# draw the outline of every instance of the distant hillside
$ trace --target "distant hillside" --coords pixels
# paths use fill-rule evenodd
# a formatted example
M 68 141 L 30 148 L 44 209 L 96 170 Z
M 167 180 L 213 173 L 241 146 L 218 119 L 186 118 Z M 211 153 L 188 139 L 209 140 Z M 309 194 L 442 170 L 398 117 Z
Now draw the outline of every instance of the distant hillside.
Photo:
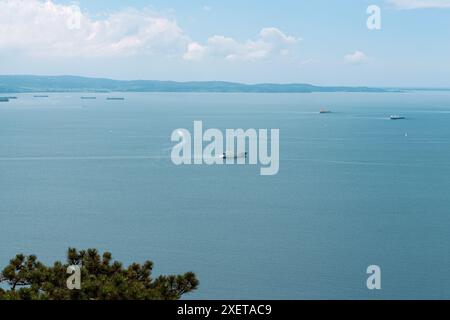
M 216 81 L 200 82 L 184 82 L 141 80 L 124 81 L 118 80 L 72 76 L 39 76 L 17 75 L 0 75 L 0 93 L 21 93 L 44 92 L 152 92 L 237 92 L 260 93 L 301 93 L 324 92 L 388 92 L 397 90 L 380 88 L 360 87 L 323 87 L 306 84 L 246 84 Z

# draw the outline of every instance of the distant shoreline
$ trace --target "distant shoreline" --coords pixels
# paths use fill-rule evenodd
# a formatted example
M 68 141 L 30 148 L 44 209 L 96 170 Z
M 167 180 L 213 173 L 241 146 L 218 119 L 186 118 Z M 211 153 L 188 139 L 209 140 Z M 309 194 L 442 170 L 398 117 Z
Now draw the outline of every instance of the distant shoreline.
M 67 92 L 102 93 L 120 92 L 124 93 L 128 92 L 181 93 L 237 93 L 335 93 L 339 92 L 350 93 L 395 93 L 417 91 L 450 91 L 450 88 L 419 88 L 421 87 L 409 88 L 366 87 L 338 86 L 317 86 L 309 84 L 294 83 L 290 84 L 263 83 L 259 84 L 248 84 L 232 82 L 216 81 L 198 81 L 184 82 L 168 81 L 146 80 L 115 80 L 103 78 L 94 78 L 74 76 L 45 76 L 23 75 L 0 75 L 0 94 L 21 93 L 63 93 Z

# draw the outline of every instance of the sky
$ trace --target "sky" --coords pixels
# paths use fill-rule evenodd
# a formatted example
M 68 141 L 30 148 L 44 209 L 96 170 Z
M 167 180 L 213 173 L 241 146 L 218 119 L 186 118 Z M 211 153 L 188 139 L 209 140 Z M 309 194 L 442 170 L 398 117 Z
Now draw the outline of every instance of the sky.
M 283 0 L 271 1 L 249 0 L 83 0 L 75 1 L 53 0 L 0 0 L 0 74 L 76 75 L 120 79 L 135 79 L 193 81 L 219 80 L 252 83 L 309 83 L 318 85 L 450 87 L 450 0 Z M 380 8 L 379 15 L 379 29 L 368 29 L 367 21 L 375 11 L 367 12 L 369 6 Z

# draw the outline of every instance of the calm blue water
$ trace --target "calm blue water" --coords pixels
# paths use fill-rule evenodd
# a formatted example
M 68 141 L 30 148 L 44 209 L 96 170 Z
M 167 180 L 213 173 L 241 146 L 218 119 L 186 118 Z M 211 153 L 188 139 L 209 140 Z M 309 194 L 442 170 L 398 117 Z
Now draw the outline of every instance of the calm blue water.
M 81 94 L 51 94 L 49 99 L 35 99 L 30 95 L 19 95 L 19 100 L 0 104 L 0 266 L 4 267 L 17 252 L 34 253 L 47 263 L 64 258 L 68 246 L 83 248 L 94 247 L 112 252 L 115 258 L 125 262 L 154 260 L 156 274 L 178 273 L 192 270 L 198 274 L 202 286 L 188 298 L 268 298 L 272 299 L 353 298 L 450 298 L 450 196 L 450 93 L 356 94 L 125 94 L 126 101 L 107 101 L 101 93 L 95 101 L 80 100 Z M 260 176 L 258 166 L 174 166 L 169 159 L 170 135 L 175 128 L 192 129 L 194 120 L 202 120 L 206 128 L 280 128 L 281 160 L 279 175 L 269 177 Z M 366 268 L 373 263 L 382 267 L 382 291 L 373 292 L 366 289 Z M 386 120 L 391 113 L 408 116 L 406 121 Z M 335 113 L 321 116 L 316 112 L 324 105 Z

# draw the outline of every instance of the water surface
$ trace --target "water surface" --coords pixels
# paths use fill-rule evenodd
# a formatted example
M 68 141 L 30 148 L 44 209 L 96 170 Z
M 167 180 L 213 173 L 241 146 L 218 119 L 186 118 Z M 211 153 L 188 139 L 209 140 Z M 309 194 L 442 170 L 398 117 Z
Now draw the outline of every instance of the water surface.
M 112 251 L 114 257 L 127 263 L 149 259 L 155 261 L 155 274 L 195 271 L 201 282 L 200 289 L 189 298 L 239 299 L 416 298 L 450 298 L 450 257 L 450 196 L 450 94 L 443 92 L 422 93 L 334 94 L 140 94 L 121 94 L 126 101 L 106 101 L 106 95 L 97 94 L 97 100 L 81 100 L 82 93 L 50 94 L 48 99 L 18 94 L 19 99 L 0 104 L 0 266 L 4 266 L 18 252 L 37 254 L 46 263 L 63 258 L 68 246 Z M 260 176 L 258 166 L 174 166 L 169 159 L 170 135 L 175 128 L 192 129 L 194 120 L 202 120 L 206 128 L 280 128 L 281 159 L 279 175 L 269 177 Z M 382 267 L 382 291 L 373 292 L 366 289 L 366 268 L 373 263 Z M 408 118 L 404 121 L 388 121 L 390 114 L 401 114 Z M 332 114 L 318 115 L 321 106 L 333 110 Z

